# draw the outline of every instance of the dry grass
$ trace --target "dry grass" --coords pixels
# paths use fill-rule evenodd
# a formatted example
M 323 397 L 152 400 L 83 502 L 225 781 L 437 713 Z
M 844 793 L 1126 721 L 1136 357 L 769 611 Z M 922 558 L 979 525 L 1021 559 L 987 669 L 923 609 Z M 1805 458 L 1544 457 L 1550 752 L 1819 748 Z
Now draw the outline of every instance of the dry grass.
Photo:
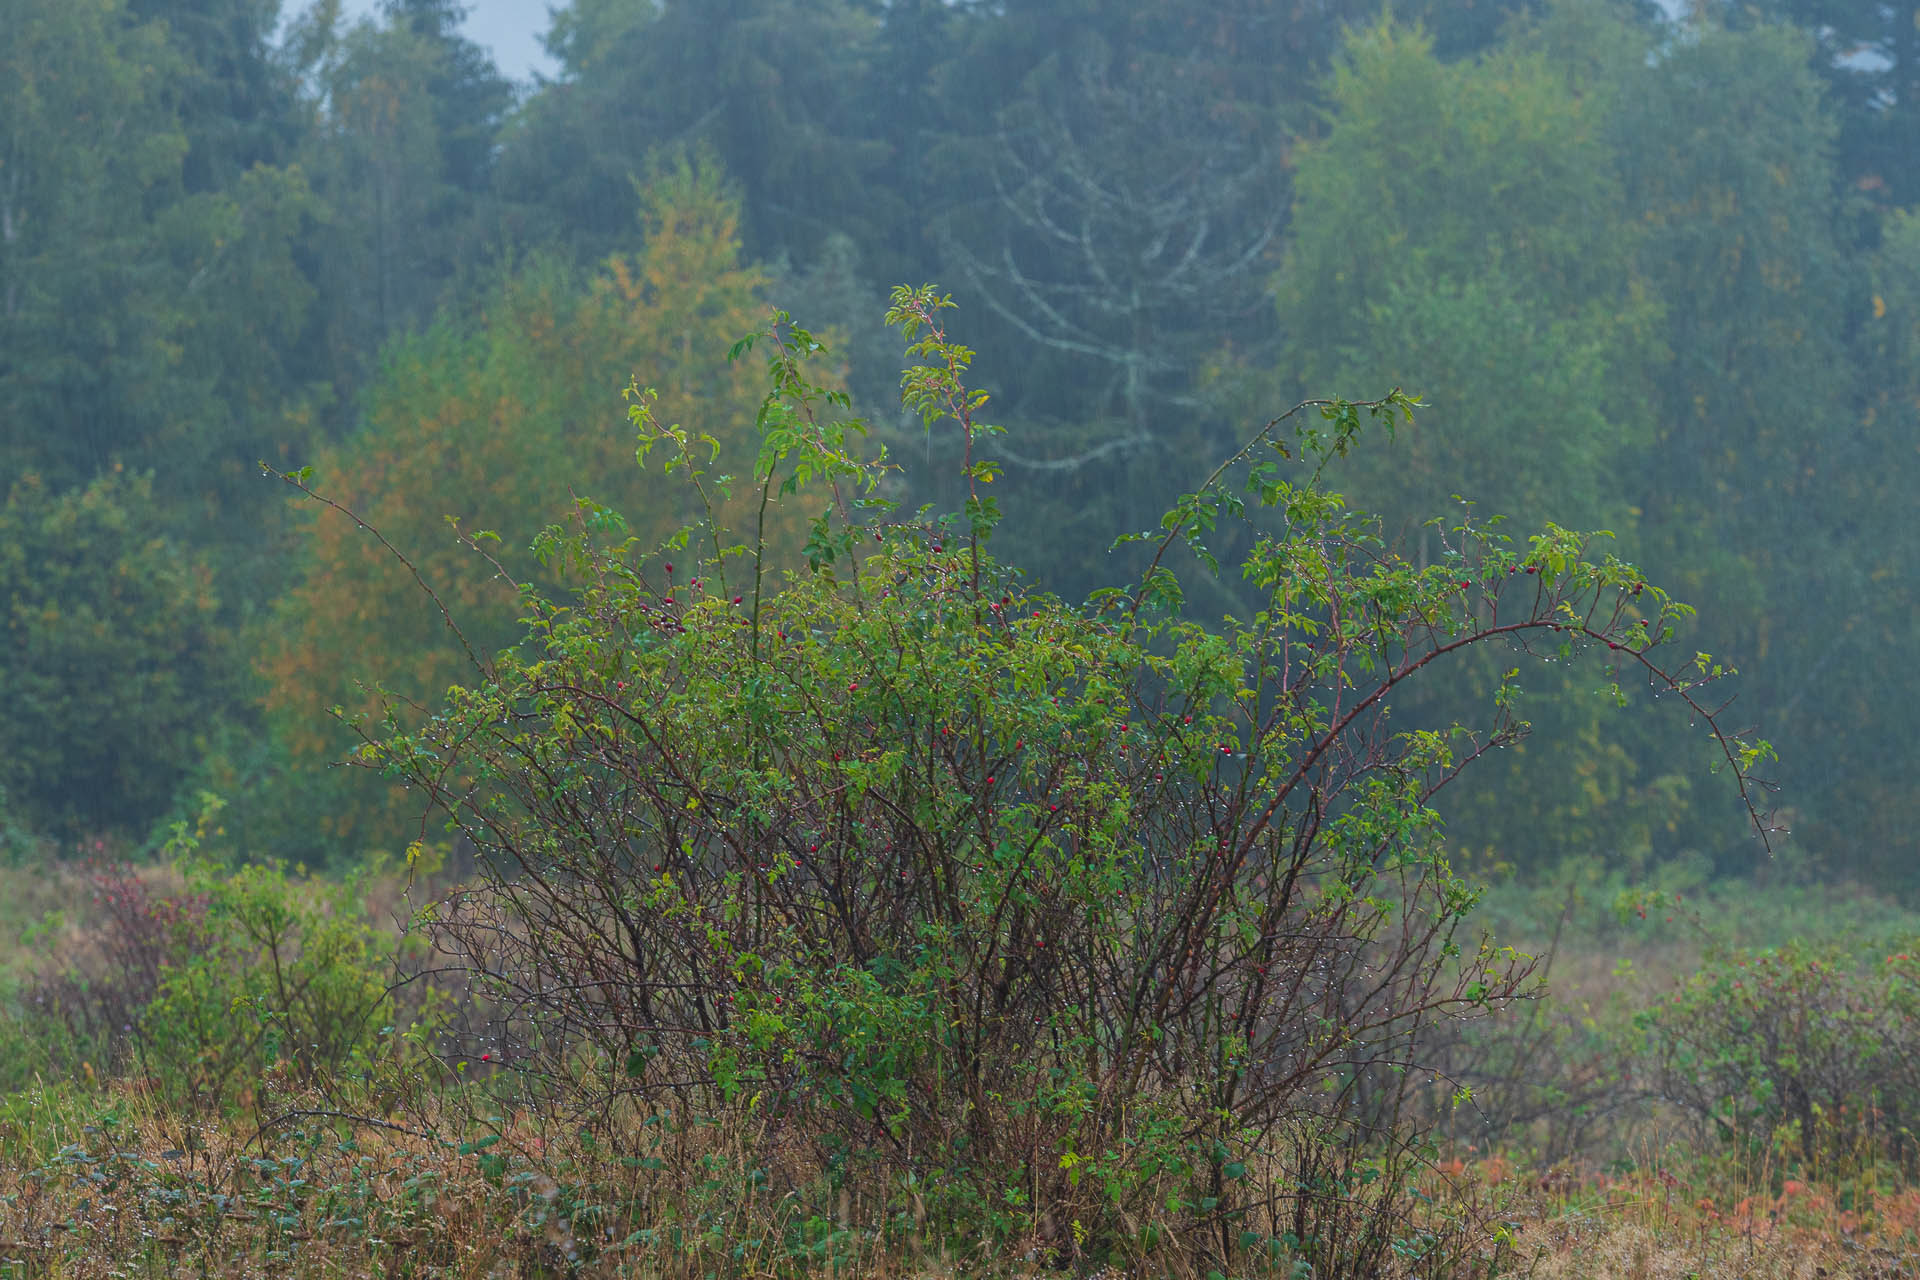
M 1050 1270 L 1038 1234 L 992 1251 L 979 1239 L 929 1240 L 917 1205 L 875 1179 L 830 1186 L 806 1137 L 762 1115 L 687 1126 L 600 1116 L 599 1141 L 581 1139 L 579 1126 L 516 1114 L 491 1119 L 484 1080 L 461 1090 L 322 1096 L 270 1077 L 243 1097 L 244 1115 L 183 1117 L 131 1082 L 94 1079 L 90 1074 L 0 1099 L 0 1277 L 248 1276 L 553 1277 L 859 1277 L 954 1280 L 962 1277 L 1088 1278 L 1093 1264 Z M 1865 1157 L 1832 1168 L 1744 1166 L 1644 1127 L 1632 1127 L 1629 1146 L 1553 1164 L 1465 1147 L 1422 1179 L 1432 1227 L 1475 1225 L 1485 1244 L 1464 1252 L 1459 1268 L 1410 1268 L 1424 1280 L 1496 1275 L 1554 1280 L 1920 1280 L 1920 1193 Z M 1662 929 L 1657 935 L 1562 946 L 1553 985 L 1574 1016 L 1607 1018 L 1654 997 L 1698 959 L 1695 940 Z M 21 936 L 50 910 L 66 909 L 69 942 L 85 933 L 84 881 L 74 872 L 0 873 L 0 962 L 16 968 L 52 935 Z M 1130 1274 L 1206 1280 L 1207 1270 L 1170 1251 Z M 400 883 L 369 883 L 365 906 L 378 919 L 406 913 Z M 1256 1172 L 1282 1188 L 1289 1170 L 1272 1162 Z
M 916 1236 L 908 1215 L 843 1196 L 834 1220 L 810 1225 L 792 1217 L 794 1206 L 824 1198 L 790 1184 L 804 1160 L 780 1160 L 781 1133 L 763 1124 L 658 1133 L 650 1154 L 617 1158 L 522 1119 L 490 1124 L 445 1106 L 396 1129 L 299 1112 L 327 1110 L 322 1098 L 295 1095 L 269 1080 L 252 1115 L 184 1121 L 129 1084 L 37 1088 L 0 1107 L 0 1277 L 253 1276 L 539 1277 L 543 1276 L 728 1277 L 1085 1277 L 1090 1269 L 1054 1271 L 1016 1252 L 962 1266 Z M 1716 1167 L 1678 1174 L 1650 1156 L 1635 1173 L 1521 1169 L 1504 1156 L 1455 1158 L 1436 1165 L 1425 1184 L 1437 1216 L 1487 1214 L 1509 1241 L 1498 1274 L 1549 1280 L 1883 1280 L 1920 1276 L 1920 1189 L 1851 1182 L 1817 1186 L 1754 1169 L 1744 1180 Z M 1132 1274 L 1202 1277 L 1190 1264 L 1172 1262 Z M 820 1245 L 812 1260 L 795 1242 Z
M 1033 1259 L 962 1267 L 913 1237 L 905 1214 L 888 1225 L 884 1208 L 844 1193 L 836 1220 L 796 1221 L 791 1210 L 800 1200 L 778 1167 L 779 1135 L 764 1125 L 655 1130 L 652 1148 L 637 1142 L 624 1159 L 577 1138 L 563 1146 L 550 1129 L 522 1118 L 488 1122 L 444 1105 L 383 1125 L 326 1114 L 327 1099 L 289 1094 L 269 1080 L 250 1115 L 184 1121 L 127 1083 L 34 1089 L 0 1106 L 0 1277 L 257 1276 L 381 1276 L 468 1280 L 499 1277 L 624 1276 L 669 1280 L 712 1276 L 977 1277 L 1053 1275 Z
M 1732 1280 L 1793 1280 L 1842 1276 L 1886 1280 L 1920 1274 L 1919 1193 L 1906 1189 L 1856 1201 L 1859 1209 L 1840 1209 L 1841 1195 L 1789 1179 L 1778 1193 L 1707 1194 L 1671 1172 L 1657 1171 L 1623 1178 L 1593 1180 L 1575 1196 L 1549 1191 L 1532 1197 L 1523 1233 L 1531 1237 L 1532 1275 L 1540 1280 Z
M 1512 1238 L 1514 1262 L 1501 1274 L 1543 1280 L 1886 1280 L 1920 1277 L 1920 1188 L 1872 1185 L 1870 1175 L 1827 1186 L 1784 1177 L 1764 1168 L 1735 1175 L 1719 1164 L 1694 1162 L 1690 1153 L 1677 1148 L 1667 1150 L 1671 1168 L 1651 1149 L 1635 1170 L 1617 1175 L 1563 1165 L 1548 1169 L 1525 1169 L 1504 1156 L 1445 1159 L 1433 1169 L 1434 1190 L 1444 1201 L 1490 1203 Z M 1698 1167 L 1676 1172 L 1683 1161 Z
M 20 975 L 51 951 L 82 939 L 88 932 L 93 917 L 82 863 L 56 863 L 38 868 L 0 867 L 0 975 Z M 177 883 L 178 878 L 169 867 L 141 867 L 140 875 L 156 883 Z
M 623 1122 L 626 1156 L 522 1116 L 490 1122 L 441 1101 L 383 1126 L 326 1115 L 327 1102 L 269 1079 L 248 1115 L 187 1121 L 165 1111 L 151 1095 L 124 1083 L 36 1089 L 0 1105 L 0 1277 L 251 1276 L 389 1276 L 477 1280 L 481 1277 L 628 1276 L 659 1280 L 728 1277 L 1054 1278 L 1135 1275 L 1204 1280 L 1208 1272 L 1178 1248 L 1126 1272 L 1054 1264 L 1037 1234 L 994 1249 L 981 1241 L 928 1239 L 913 1203 L 889 1202 L 875 1185 L 834 1190 L 819 1180 L 817 1152 L 795 1150 L 792 1136 L 766 1120 L 685 1127 Z M 1450 1217 L 1454 1201 L 1436 1199 L 1435 1223 Z M 1469 1191 L 1457 1204 L 1483 1207 L 1487 1197 Z

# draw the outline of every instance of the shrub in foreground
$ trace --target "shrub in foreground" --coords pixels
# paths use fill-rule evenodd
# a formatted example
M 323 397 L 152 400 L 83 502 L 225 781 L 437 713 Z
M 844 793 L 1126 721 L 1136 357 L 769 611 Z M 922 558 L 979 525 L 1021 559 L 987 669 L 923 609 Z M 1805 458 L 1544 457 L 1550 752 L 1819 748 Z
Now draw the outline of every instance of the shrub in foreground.
M 1371 1275 L 1474 1258 L 1485 1241 L 1415 1214 L 1396 1122 L 1421 1062 L 1422 1028 L 1495 1011 L 1527 991 L 1532 962 L 1466 930 L 1475 893 L 1447 863 L 1432 798 L 1463 767 L 1525 733 L 1516 668 L 1476 725 L 1397 725 L 1393 699 L 1476 647 L 1597 661 L 1616 696 L 1630 671 L 1702 715 L 1744 792 L 1761 748 L 1721 734 L 1697 693 L 1723 672 L 1702 655 L 1662 664 L 1682 608 L 1587 537 L 1552 527 L 1522 544 L 1470 519 L 1444 531 L 1445 555 L 1424 567 L 1404 560 L 1322 480 L 1371 419 L 1389 424 L 1415 401 L 1313 402 L 1271 423 L 1148 534 L 1121 539 L 1140 577 L 1078 609 L 1039 593 L 986 550 L 997 520 L 967 349 L 948 340 L 931 290 L 900 290 L 891 317 L 912 339 L 905 401 L 962 431 L 969 499 L 956 517 L 902 516 L 871 495 L 883 461 L 856 457 L 843 401 L 806 381 L 812 337 L 783 322 L 758 338 L 771 348 L 762 451 L 743 481 L 712 472 L 716 446 L 654 421 L 645 392 L 634 392 L 642 460 L 657 449 L 703 500 L 709 517 L 660 549 L 638 544 L 616 513 L 582 500 L 576 528 L 548 530 L 537 549 L 578 585 L 565 601 L 522 588 L 528 631 L 418 732 L 375 724 L 359 759 L 415 784 L 481 852 L 481 884 L 444 902 L 429 924 L 481 1001 L 453 1065 L 485 1076 L 501 1104 L 661 1162 L 658 1134 L 713 1123 L 763 1134 L 739 1212 L 758 1188 L 791 1232 L 897 1228 L 963 1251 L 985 1240 L 1082 1259 L 1180 1257 L 1203 1267 L 1303 1262 L 1320 1275 Z M 1206 541 L 1224 520 L 1253 526 L 1239 569 L 1261 607 L 1212 627 L 1182 618 L 1175 559 L 1219 570 Z M 764 558 L 766 511 L 799 489 L 831 491 L 808 548 L 810 570 L 777 583 Z M 736 532 L 716 517 L 731 490 L 749 484 L 760 524 Z

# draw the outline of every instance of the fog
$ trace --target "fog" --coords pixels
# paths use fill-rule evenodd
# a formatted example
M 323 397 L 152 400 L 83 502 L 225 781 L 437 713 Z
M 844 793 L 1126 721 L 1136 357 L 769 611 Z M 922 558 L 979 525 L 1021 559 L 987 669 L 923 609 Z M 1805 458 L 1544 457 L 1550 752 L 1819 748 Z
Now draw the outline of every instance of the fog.
M 899 412 L 900 341 L 880 324 L 890 286 L 932 280 L 950 291 L 997 421 L 998 554 L 1075 602 L 1134 571 L 1114 536 L 1147 526 L 1261 424 L 1303 398 L 1422 395 L 1412 427 L 1367 438 L 1336 468 L 1339 486 L 1411 563 L 1433 563 L 1463 512 L 1590 530 L 1693 608 L 1682 639 L 1733 669 L 1734 714 L 1775 748 L 1782 848 L 1762 849 L 1686 734 L 1639 705 L 1603 709 L 1588 678 L 1551 663 L 1529 669 L 1530 742 L 1465 778 L 1445 802 L 1450 831 L 1489 865 L 1548 875 L 1572 858 L 1630 878 L 1662 867 L 1799 882 L 1829 876 L 1912 890 L 1920 683 L 1905 655 L 1917 545 L 1906 513 L 1916 455 L 1916 60 L 1911 33 L 1877 8 L 1607 3 L 1227 5 L 886 4 L 408 3 L 313 8 L 150 0 L 71 12 L 47 2 L 13 43 L 0 361 L 14 610 L 5 814 L 22 848 L 100 838 L 147 847 L 206 790 L 223 795 L 246 847 L 341 866 L 397 838 L 378 786 L 328 767 L 353 741 L 326 713 L 393 679 L 431 702 L 448 643 L 414 601 L 257 478 L 256 462 L 314 467 L 402 543 L 441 555 L 443 514 L 499 530 L 518 554 L 572 485 L 654 511 L 653 491 L 598 450 L 622 430 L 620 387 L 681 378 L 719 430 L 753 397 L 723 374 L 725 349 L 772 304 L 827 335 L 845 388 L 900 463 L 885 492 L 906 504 L 958 502 L 956 438 Z M 1477 714 L 1493 668 L 1401 700 L 1407 723 L 1441 725 Z M 463 492 L 423 429 L 438 422 L 520 479 Z M 512 641 L 513 604 L 477 581 L 458 588 L 486 645 Z M 1201 574 L 1185 603 L 1201 619 L 1256 607 L 1243 582 Z M 1212 550 L 1231 557 L 1261 536 L 1260 519 L 1223 524 Z M 120 532 L 72 541 L 59 531 L 86 509 Z

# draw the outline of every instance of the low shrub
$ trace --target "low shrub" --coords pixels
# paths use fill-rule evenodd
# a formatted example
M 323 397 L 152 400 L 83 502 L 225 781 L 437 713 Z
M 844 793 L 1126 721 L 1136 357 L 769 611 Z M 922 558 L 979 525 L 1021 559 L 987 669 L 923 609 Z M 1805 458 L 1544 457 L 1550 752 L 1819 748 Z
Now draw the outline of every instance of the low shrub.
M 198 919 L 179 924 L 155 994 L 136 1027 L 135 1046 L 142 1067 L 174 1097 L 230 1101 L 271 1065 L 284 1064 L 302 1081 L 316 1081 L 377 1052 L 381 1033 L 391 1027 L 394 1006 L 388 987 L 390 949 L 366 919 L 358 901 L 358 883 L 290 875 L 284 865 L 248 866 L 233 872 L 198 862 L 187 867 L 187 902 L 198 906 Z
M 911 1229 L 958 1253 L 984 1245 L 1079 1263 L 1177 1258 L 1202 1269 L 1289 1258 L 1327 1277 L 1467 1265 L 1476 1232 L 1433 1229 L 1410 1192 L 1418 1159 L 1398 1129 L 1431 1025 L 1495 1013 L 1528 988 L 1532 961 L 1467 931 L 1476 893 L 1447 862 L 1431 800 L 1463 767 L 1525 732 L 1514 675 L 1500 684 L 1482 724 L 1423 727 L 1392 722 L 1393 699 L 1475 647 L 1598 658 L 1611 677 L 1630 669 L 1705 717 L 1742 787 L 1764 749 L 1721 735 L 1695 693 L 1723 673 L 1703 655 L 1659 662 L 1685 609 L 1585 537 L 1552 527 L 1523 544 L 1470 518 L 1446 530 L 1438 562 L 1410 564 L 1322 482 L 1368 421 L 1390 422 L 1414 401 L 1316 402 L 1274 421 L 1149 534 L 1122 539 L 1141 576 L 1079 609 L 1039 592 L 986 550 L 997 523 L 967 349 L 948 340 L 931 290 L 900 290 L 891 316 L 911 337 L 906 403 L 962 429 L 968 498 L 957 516 L 901 518 L 871 494 L 881 461 L 854 456 L 843 400 L 805 381 L 812 336 L 776 322 L 752 490 L 762 525 L 736 535 L 716 515 L 733 480 L 709 471 L 717 445 L 654 421 L 648 394 L 633 389 L 641 447 L 687 478 L 705 518 L 660 549 L 638 546 L 618 514 L 582 499 L 575 529 L 550 529 L 535 546 L 578 585 L 565 600 L 522 587 L 527 638 L 489 662 L 421 729 L 399 704 L 365 732 L 359 761 L 412 783 L 480 854 L 478 883 L 445 900 L 426 924 L 478 997 L 449 1066 L 485 1081 L 477 1095 L 548 1130 L 620 1145 L 659 1120 L 762 1133 L 753 1161 L 788 1212 L 833 1231 Z M 1205 538 L 1225 521 L 1249 524 L 1241 571 L 1263 605 L 1212 628 L 1183 619 L 1173 557 L 1219 568 Z M 808 482 L 832 488 L 799 571 L 782 582 L 766 553 L 764 512 Z M 666 1161 L 643 1143 L 627 1159 Z
M 1714 958 L 1669 996 L 1639 1017 L 1653 1088 L 1692 1119 L 1702 1138 L 1715 1137 L 1744 1153 L 1769 1151 L 1822 1176 L 1886 1159 L 1911 1172 L 1920 1156 L 1913 1129 L 1920 1118 L 1920 945 L 1863 964 L 1838 945 L 1814 946 L 1796 943 L 1765 950 L 1735 950 Z
M 167 866 L 140 868 L 120 862 L 95 862 L 73 873 L 74 908 L 55 912 L 27 930 L 22 944 L 41 953 L 18 982 L 9 1016 L 0 1022 L 9 1050 L 0 1056 L 0 1086 L 16 1090 L 35 1080 L 138 1073 L 139 1030 L 170 964 L 192 953 L 204 924 L 204 903 L 188 893 L 176 870 Z
M 145 871 L 123 863 L 96 866 L 84 871 L 88 923 L 45 931 L 54 952 L 20 988 L 6 1035 L 20 1051 L 5 1080 L 16 1089 L 35 1076 L 136 1075 L 182 1108 L 229 1106 L 249 1100 L 262 1073 L 277 1066 L 305 1084 L 366 1072 L 398 1046 L 423 1044 L 431 1011 L 414 998 L 408 1035 L 395 1031 L 394 940 L 373 928 L 360 901 L 361 881 L 323 879 L 270 864 L 231 869 L 195 855 L 196 839 L 181 827 L 171 848 L 176 862 Z
M 1547 969 L 1543 991 L 1503 1018 L 1434 1028 L 1421 1047 L 1432 1078 L 1422 1113 L 1436 1129 L 1459 1145 L 1501 1149 L 1544 1164 L 1622 1154 L 1650 1111 L 1639 1077 L 1641 1061 L 1630 1033 L 1638 1006 L 1622 993 L 1600 1006 L 1558 991 Z

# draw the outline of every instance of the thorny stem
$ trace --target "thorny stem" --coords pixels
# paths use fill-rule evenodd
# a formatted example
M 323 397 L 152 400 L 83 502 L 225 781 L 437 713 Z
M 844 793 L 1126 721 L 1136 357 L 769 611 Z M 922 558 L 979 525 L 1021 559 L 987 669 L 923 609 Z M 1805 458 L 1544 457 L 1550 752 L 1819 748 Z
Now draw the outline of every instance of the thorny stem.
M 981 400 L 969 395 L 962 377 L 966 364 L 958 348 L 948 342 L 945 330 L 936 313 L 940 305 L 923 294 L 914 294 L 903 301 L 901 309 L 926 329 L 926 337 L 920 345 L 922 350 L 938 355 L 944 364 L 937 380 L 939 402 L 947 415 L 960 426 L 963 438 L 963 470 L 968 486 L 969 543 L 971 582 L 977 621 L 981 571 L 978 515 L 980 508 L 978 477 L 973 464 L 975 433 L 974 409 Z
M 1310 399 L 1301 402 L 1269 421 L 1233 454 L 1221 462 L 1190 497 L 1197 498 L 1211 490 L 1231 468 L 1251 455 L 1255 449 L 1269 438 L 1275 429 L 1307 408 L 1327 408 L 1342 402 L 1330 399 Z M 1161 539 L 1149 564 L 1141 576 L 1140 585 L 1128 605 L 1127 618 L 1130 623 L 1136 618 L 1155 570 L 1174 541 L 1183 534 L 1194 516 L 1190 511 L 1170 527 Z M 1353 408 L 1377 411 L 1384 407 L 1401 403 L 1401 390 L 1397 387 L 1378 400 L 1351 402 Z M 1315 472 L 1316 479 L 1327 460 L 1323 457 Z M 1284 456 L 1290 456 L 1283 446 L 1276 446 Z
M 300 474 L 280 471 L 264 461 L 259 461 L 262 474 L 274 476 L 296 489 L 307 497 L 352 519 L 360 529 L 368 532 L 409 572 L 416 584 L 432 601 L 438 610 L 446 627 L 458 641 L 472 666 L 486 679 L 491 679 L 491 670 L 477 655 L 440 596 L 425 580 L 411 560 L 390 542 L 378 528 L 368 523 L 347 506 L 314 490 Z

